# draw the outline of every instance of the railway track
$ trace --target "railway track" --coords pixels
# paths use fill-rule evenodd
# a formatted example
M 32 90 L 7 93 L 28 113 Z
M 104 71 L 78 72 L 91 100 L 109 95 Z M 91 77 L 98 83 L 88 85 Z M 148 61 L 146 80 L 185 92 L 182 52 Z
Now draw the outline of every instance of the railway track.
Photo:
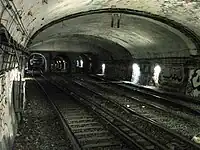
M 186 111 L 190 112 L 199 116 L 200 114 L 200 101 L 194 100 L 194 99 L 190 101 L 185 98 L 186 99 L 180 98 L 175 98 L 175 96 L 166 96 L 165 94 L 153 91 L 148 89 L 147 91 L 145 88 L 140 87 L 140 88 L 135 86 L 131 86 L 131 84 L 123 83 L 119 83 L 118 86 L 120 86 L 130 90 L 133 92 L 137 92 L 147 97 L 147 96 L 151 96 L 153 98 L 157 98 L 162 101 L 166 101 L 168 103 L 172 103 L 170 104 L 177 105 L 179 108 L 180 104 L 185 112 Z
M 180 104 L 175 104 L 175 106 L 174 107 L 173 103 L 168 103 L 168 101 L 163 100 L 162 102 L 160 98 L 159 101 L 155 100 L 157 96 L 158 98 L 160 97 L 155 95 L 155 97 L 153 100 L 150 96 L 150 98 L 147 96 L 143 97 L 143 95 L 140 95 L 136 94 L 130 90 L 126 88 L 119 86 L 118 86 L 115 84 L 109 83 L 111 82 L 106 81 L 106 83 L 98 82 L 95 81 L 90 79 L 91 78 L 83 77 L 77 77 L 77 76 L 73 78 L 76 79 L 80 81 L 83 81 L 89 84 L 97 87 L 104 90 L 118 95 L 119 96 L 129 99 L 131 99 L 145 104 L 149 106 L 156 107 L 161 110 L 163 111 L 167 111 L 171 110 L 170 114 L 171 113 L 175 112 L 187 114 L 189 116 L 195 116 L 197 119 L 199 116 L 198 114 L 199 112 L 192 108 L 188 107 L 186 108 L 190 110 L 188 111 L 181 110 L 183 111 L 181 111 L 178 107 L 177 109 L 177 105 L 180 107 L 185 107 Z M 192 121 L 191 119 L 188 120 Z M 196 107 L 198 107 L 197 105 Z
M 115 136 L 110 133 L 107 129 L 105 129 L 103 125 L 99 123 L 99 122 L 91 113 L 87 111 L 87 109 L 79 104 L 73 100 L 68 96 L 67 95 L 62 93 L 58 88 L 49 83 L 43 81 L 39 81 L 37 80 L 38 83 L 43 90 L 46 94 L 45 95 L 47 96 L 60 118 L 67 134 L 71 141 L 75 150 L 90 149 L 96 149 L 100 148 L 105 149 L 125 149 L 123 146 L 124 145 L 120 140 L 115 138 Z M 51 92 L 54 91 L 53 93 Z
M 112 85 L 112 88 L 119 89 L 119 88 L 125 90 L 123 91 L 131 92 L 138 96 L 142 96 L 148 98 L 152 98 L 150 99 L 156 102 L 168 105 L 170 104 L 173 108 L 178 110 L 179 109 L 186 112 L 197 115 L 198 117 L 200 114 L 200 102 L 199 100 L 188 97 L 185 97 L 178 95 L 171 94 L 166 92 L 166 93 L 160 91 L 156 91 L 152 89 L 147 88 L 140 86 L 136 86 L 136 85 L 124 82 L 113 82 L 100 77 L 95 75 L 90 75 L 90 77 L 98 81 L 102 81 L 101 83 L 105 85 L 106 86 Z
M 99 82 L 106 88 L 110 87 L 110 88 L 118 90 L 120 89 L 127 92 L 134 94 L 134 97 L 138 99 L 142 99 L 144 98 L 147 100 L 151 99 L 151 102 L 154 102 L 159 103 L 163 105 L 164 104 L 172 109 L 177 110 L 184 112 L 186 112 L 193 115 L 200 116 L 200 102 L 194 99 L 190 101 L 185 99 L 179 98 L 176 97 L 178 96 L 174 96 L 170 97 L 168 93 L 167 97 L 164 93 L 160 93 L 143 87 L 139 87 L 132 85 L 124 83 L 119 83 L 107 81 L 105 79 L 98 77 L 94 76 L 90 76 L 93 78 L 99 81 L 103 81 L 104 82 Z M 89 80 L 92 82 L 96 82 L 94 80 L 88 79 Z
M 125 96 L 129 93 L 125 94 L 122 92 L 121 94 L 119 90 L 118 90 L 107 88 L 99 84 L 85 80 L 81 79 L 75 81 L 77 82 L 85 86 L 85 87 L 89 87 L 103 96 L 103 97 L 114 100 L 120 104 L 126 107 L 128 106 L 130 110 L 131 109 L 140 114 L 157 122 L 171 129 L 176 131 L 190 139 L 195 135 L 200 132 L 200 128 L 199 123 L 200 122 L 199 118 L 179 113 L 181 112 L 178 113 L 175 111 L 170 110 L 169 108 L 159 104 L 153 103 L 145 99 L 142 99 L 134 98 L 130 96 Z
M 70 91 L 70 95 L 75 99 L 79 101 L 78 102 L 65 95 L 54 86 L 46 82 L 37 81 L 50 100 L 55 109 L 59 115 L 67 133 L 67 134 L 72 142 L 75 150 L 84 149 L 88 149 L 117 150 L 117 149 L 122 150 L 134 149 L 143 150 L 155 150 L 159 149 L 164 150 L 168 150 L 160 144 L 156 142 L 149 139 L 144 134 L 134 130 L 125 122 L 121 121 L 121 119 L 115 115 L 110 113 L 97 105 L 91 103 L 90 101 L 83 98 Z M 116 136 L 121 137 L 116 139 Z M 87 110 L 90 109 L 90 111 Z
M 130 126 L 131 127 L 138 131 L 142 133 L 145 133 L 148 137 L 154 141 L 156 141 L 163 145 L 166 149 L 174 149 L 183 150 L 183 149 L 187 150 L 191 149 L 195 149 L 195 150 L 200 148 L 199 145 L 198 145 L 166 128 L 158 124 L 150 119 L 139 114 L 124 106 L 123 106 L 115 101 L 105 98 L 100 95 L 91 89 L 90 89 L 85 86 L 75 82 L 67 81 L 61 77 L 58 79 L 60 77 L 56 76 L 57 84 L 60 84 L 63 88 L 70 87 L 70 89 L 74 91 L 79 95 L 81 95 L 87 99 L 91 102 L 95 103 L 96 107 L 98 107 L 97 106 L 106 108 L 106 110 L 114 115 L 116 115 L 122 119 L 124 121 L 128 122 Z M 52 76 L 51 78 L 54 80 Z
M 157 94 L 155 95 L 163 96 L 167 98 L 181 99 L 180 100 L 182 101 L 195 104 L 200 104 L 200 101 L 197 99 L 196 98 L 192 98 L 192 97 L 177 93 L 169 92 L 160 91 L 149 88 L 143 87 L 145 86 L 140 86 L 133 84 L 132 84 L 129 82 L 123 82 L 122 85 L 125 84 L 123 85 L 127 85 L 127 87 L 130 86 L 130 89 L 136 88 L 135 89 L 145 90 L 152 94 Z

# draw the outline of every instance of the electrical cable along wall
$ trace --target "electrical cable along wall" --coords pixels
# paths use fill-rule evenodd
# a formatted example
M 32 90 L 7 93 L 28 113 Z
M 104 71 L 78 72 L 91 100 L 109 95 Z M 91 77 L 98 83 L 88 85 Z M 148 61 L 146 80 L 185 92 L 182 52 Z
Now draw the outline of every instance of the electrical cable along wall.
M 0 45 L 0 74 L 4 74 L 3 73 L 12 69 L 18 66 L 17 62 L 16 56 L 13 50 L 7 46 L 3 45 Z
M 10 42 L 11 40 L 6 37 L 5 38 L 5 34 L 0 34 L 0 40 L 1 38 L 0 45 L 0 149 L 11 149 L 15 134 L 17 130 L 17 123 L 22 120 L 21 119 L 23 110 L 24 98 L 24 84 L 25 86 L 23 79 L 23 69 L 25 58 L 25 56 L 21 50 L 15 45 Z

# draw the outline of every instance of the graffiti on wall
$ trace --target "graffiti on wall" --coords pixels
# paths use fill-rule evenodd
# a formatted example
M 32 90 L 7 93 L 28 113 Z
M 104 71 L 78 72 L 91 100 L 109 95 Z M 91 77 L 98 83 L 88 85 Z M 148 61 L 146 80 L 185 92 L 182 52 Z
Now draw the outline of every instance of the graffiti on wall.
M 195 69 L 197 70 L 192 70 L 190 71 L 189 80 L 187 87 L 186 94 L 193 97 L 199 97 L 200 95 L 200 69 Z
M 191 81 L 193 88 L 198 90 L 199 92 L 200 90 L 200 69 L 196 70 L 195 70 L 191 78 Z
M 182 84 L 185 76 L 184 72 L 184 68 L 182 67 L 164 67 L 164 69 L 163 67 L 160 75 L 159 82 L 159 83 L 163 85 L 163 84 L 166 85 L 174 85 L 174 86 Z
M 166 80 L 170 80 L 174 82 L 178 82 L 178 83 L 182 81 L 183 79 L 183 72 L 181 68 L 167 68 L 163 74 L 163 78 Z

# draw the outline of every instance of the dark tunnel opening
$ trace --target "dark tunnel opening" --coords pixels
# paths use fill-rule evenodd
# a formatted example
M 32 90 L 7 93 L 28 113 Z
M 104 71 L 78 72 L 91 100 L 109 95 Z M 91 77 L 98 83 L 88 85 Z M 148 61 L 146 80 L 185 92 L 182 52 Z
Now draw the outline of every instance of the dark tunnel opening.
M 28 76 L 36 76 L 41 75 L 45 72 L 47 72 L 47 63 L 48 63 L 46 58 L 45 57 L 45 56 L 40 53 L 33 53 L 27 58 L 26 67 L 24 69 L 25 75 Z

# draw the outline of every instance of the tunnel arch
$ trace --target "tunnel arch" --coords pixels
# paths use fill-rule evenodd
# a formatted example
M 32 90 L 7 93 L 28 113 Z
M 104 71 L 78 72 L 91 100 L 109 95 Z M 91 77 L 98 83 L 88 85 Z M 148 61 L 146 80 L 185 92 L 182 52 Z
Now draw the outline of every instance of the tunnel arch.
M 32 44 L 42 41 L 42 43 L 46 39 L 52 38 L 56 38 L 68 35 L 73 35 L 80 34 L 92 38 L 92 36 L 97 36 L 105 40 L 109 40 L 119 45 L 129 51 L 134 59 L 141 58 L 148 58 L 175 57 L 186 57 L 197 56 L 199 55 L 199 51 L 197 46 L 200 42 L 198 36 L 194 37 L 193 34 L 188 34 L 189 30 L 183 29 L 178 25 L 171 22 L 164 22 L 167 21 L 163 19 L 163 22 L 155 17 L 153 17 L 145 12 L 146 13 L 139 12 L 132 10 L 122 11 L 123 9 L 114 9 L 109 10 L 106 9 L 98 11 L 99 10 L 91 11 L 81 14 L 82 13 L 75 14 L 65 20 L 61 18 L 61 20 L 56 23 L 56 21 L 40 32 L 34 37 L 34 34 L 33 37 Z M 103 21 L 105 20 L 109 20 L 112 13 L 123 13 L 126 21 L 129 20 L 130 17 L 136 19 L 131 22 L 124 24 L 122 23 L 122 29 L 111 28 L 107 28 L 109 23 Z M 96 26 L 94 26 L 100 22 L 101 22 L 102 29 L 97 30 Z M 80 19 L 81 26 L 76 28 L 72 26 L 72 24 L 77 25 Z M 109 50 L 114 53 L 118 52 L 110 48 Z M 143 22 L 142 26 L 138 25 Z M 138 21 L 136 25 L 134 21 Z M 92 25 L 92 27 L 89 31 L 89 29 Z M 103 30 L 105 27 L 106 31 Z M 63 30 L 64 32 L 58 31 Z M 146 22 L 148 24 L 145 26 Z M 151 27 L 146 26 L 150 25 Z M 104 20 L 100 20 L 103 18 Z M 52 30 L 52 32 L 48 31 Z M 196 43 L 194 42 L 196 39 Z M 159 16 L 156 17 L 159 18 Z
M 95 66 L 95 62 L 93 54 L 89 53 L 85 53 L 81 55 L 84 56 L 87 62 L 86 65 L 87 65 L 86 68 L 87 73 L 89 73 L 93 72 L 94 69 L 92 68 L 94 68 L 93 65 Z
M 70 73 L 71 71 L 71 62 L 68 56 L 66 55 L 59 54 L 57 55 L 52 59 L 53 63 L 53 65 L 57 65 L 55 64 L 56 62 L 55 63 L 56 60 L 59 61 L 61 62 L 57 64 L 62 68 L 50 68 L 53 69 L 59 69 L 54 71 L 60 71 Z
M 28 62 L 32 56 L 37 55 L 38 55 L 42 57 L 44 61 L 44 72 L 47 72 L 48 68 L 47 60 L 45 56 L 43 54 L 34 52 L 33 54 L 32 52 L 28 58 Z
M 56 68 L 53 68 L 57 70 L 55 71 L 64 71 L 66 68 L 66 63 L 65 61 L 62 57 L 58 56 L 57 56 L 53 59 L 54 63 L 54 67 Z
M 59 51 L 68 52 L 87 53 L 96 53 L 101 54 L 99 53 L 104 53 L 104 57 L 101 58 L 106 58 L 111 60 L 114 59 L 124 59 L 124 58 L 128 59 L 132 59 L 131 55 L 129 51 L 119 44 L 107 39 L 104 39 L 104 38 L 92 35 L 74 34 L 72 35 L 67 35 L 63 37 L 53 38 L 51 40 L 51 38 L 41 42 L 35 44 L 30 47 L 29 46 L 30 51 L 55 51 L 55 50 Z M 111 51 L 110 48 L 115 49 L 117 49 L 117 51 Z M 77 46 L 80 45 L 82 46 Z
M 197 50 L 200 51 L 200 39 L 198 35 L 193 31 L 187 27 L 182 24 L 175 21 L 162 16 L 143 11 L 135 10 L 131 9 L 119 8 L 108 8 L 104 9 L 101 9 L 85 11 L 69 15 L 66 16 L 56 20 L 50 22 L 42 27 L 33 34 L 27 44 L 28 46 L 30 45 L 32 40 L 41 32 L 55 24 L 59 23 L 65 20 L 68 20 L 82 16 L 94 14 L 107 13 L 121 13 L 135 15 L 144 17 L 152 19 L 160 22 L 170 26 L 179 31 L 189 38 L 193 42 L 196 47 Z
M 10 0 L 3 0 L 4 4 L 8 4 L 6 8 L 0 5 L 1 13 L 0 21 L 5 25 L 4 29 L 0 31 L 0 38 L 5 37 L 4 41 L 14 47 L 13 51 L 23 59 L 25 57 L 23 53 L 18 53 L 20 50 L 25 51 L 24 47 L 19 45 L 22 44 L 28 47 L 38 39 L 35 39 L 54 25 L 67 21 L 70 22 L 75 19 L 79 20 L 80 18 L 95 15 L 103 15 L 107 13 L 109 15 L 121 13 L 122 15 L 133 16 L 137 19 L 140 18 L 161 27 L 167 31 L 176 35 L 179 39 L 173 41 L 182 41 L 177 43 L 177 47 L 186 48 L 182 51 L 189 51 L 189 55 L 167 55 L 164 51 L 161 56 L 156 52 L 162 52 L 162 48 L 158 51 L 152 48 L 152 53 L 148 53 L 152 43 L 154 42 L 160 46 L 159 43 L 165 41 L 165 39 L 161 40 L 157 40 L 161 35 L 162 29 L 155 40 L 151 40 L 151 36 L 145 36 L 147 32 L 141 35 L 137 35 L 138 32 L 131 33 L 127 32 L 134 30 L 134 27 L 120 30 L 116 26 L 106 33 L 107 30 L 103 24 L 102 29 L 94 25 L 91 30 L 106 30 L 99 34 L 90 32 L 84 30 L 92 24 L 86 22 L 85 28 L 80 22 L 81 29 L 71 33 L 87 36 L 91 36 L 87 39 L 91 39 L 95 36 L 108 41 L 109 40 L 119 45 L 129 52 L 132 61 L 138 62 L 142 72 L 146 66 L 153 70 L 154 61 L 163 67 L 161 68 L 169 73 L 169 77 L 176 73 L 181 75 L 182 81 L 178 83 L 171 78 L 158 81 L 159 87 L 168 90 L 175 91 L 178 93 L 196 97 L 199 101 L 200 93 L 200 85 L 194 85 L 199 83 L 200 69 L 200 37 L 200 21 L 199 14 L 200 8 L 194 8 L 199 6 L 200 3 L 195 0 L 123 0 L 59 0 L 55 1 L 51 0 L 41 0 L 32 1 L 18 0 L 14 1 Z M 7 129 L 0 134 L 4 138 L 0 144 L 9 148 L 13 142 L 15 135 L 18 137 L 16 133 L 17 125 L 16 118 L 23 116 L 23 106 L 17 109 L 13 109 L 16 101 L 26 94 L 21 89 L 23 77 L 23 70 L 19 69 L 19 75 L 15 73 L 15 69 L 11 69 L 1 75 L 2 79 L 1 83 L 3 108 L 3 124 L 2 129 Z M 128 60 L 130 57 L 120 57 L 123 52 L 118 54 L 119 50 L 109 46 L 105 46 L 105 42 L 99 45 L 95 43 L 91 45 L 100 50 L 94 52 L 99 54 L 105 64 L 101 68 L 106 68 L 104 73 L 106 78 L 121 80 L 127 80 L 129 77 L 130 68 Z M 46 59 L 45 70 L 47 70 L 47 60 L 48 62 L 48 72 L 50 68 L 49 61 L 53 55 L 61 54 L 59 50 L 55 48 L 53 52 L 43 52 Z M 137 81 L 141 85 L 147 85 L 149 71 L 140 79 L 145 82 Z M 147 38 L 142 46 L 142 42 L 132 48 L 137 41 L 136 37 L 141 37 L 141 39 Z M 174 52 L 174 47 L 169 47 L 168 52 Z M 118 56 L 107 57 L 111 52 Z M 120 28 L 127 24 L 121 21 Z M 114 5 L 121 8 L 110 8 Z M 183 6 L 185 1 L 190 4 Z M 11 95 L 13 90 L 16 98 Z M 68 24 L 62 23 L 67 26 L 73 30 Z M 156 58 L 146 56 L 151 56 L 155 54 Z M 144 53 L 139 53 L 142 48 Z M 130 26 L 134 26 L 134 20 Z M 23 65 L 22 60 L 18 62 Z M 18 87 L 13 86 L 15 82 Z M 135 36 L 136 38 L 132 40 L 130 39 Z M 14 80 L 20 77 L 17 82 Z M 193 2 L 198 4 L 193 6 Z M 16 117 L 13 110 L 17 113 Z M 77 45 L 80 43 L 77 39 Z M 12 9 L 10 8 L 9 4 L 11 4 Z M 102 56 L 107 53 L 106 57 Z M 170 44 L 170 40 L 166 40 Z M 163 44 L 163 48 L 167 45 Z M 15 51 L 17 47 L 19 51 Z M 26 50 L 30 52 L 30 48 Z M 28 140 L 31 140 L 28 135 Z M 51 142 L 49 147 L 52 147 Z M 164 73 L 162 77 L 166 76 Z M 138 9 L 145 11 L 135 10 Z M 78 32 L 82 30 L 84 32 Z M 158 68 L 154 70 L 160 70 Z M 22 134 L 20 133 L 20 139 Z M 127 36 L 128 40 L 125 39 Z M 181 45 L 183 42 L 184 46 Z M 69 62 L 74 63 L 70 60 Z M 176 68 L 177 72 L 174 71 Z M 153 13 L 148 13 L 148 11 Z
M 85 73 L 90 73 L 95 72 L 95 66 L 99 66 L 97 65 L 99 60 L 98 61 L 98 57 L 97 57 L 92 53 L 81 53 L 80 55 L 76 57 L 76 63 L 77 61 L 76 66 L 78 72 L 82 71 L 80 72 Z
M 85 58 L 81 53 L 78 57 L 77 55 L 75 62 L 76 60 L 76 72 L 79 73 L 84 73 L 85 71 L 85 67 L 86 65 L 85 64 L 87 63 Z

